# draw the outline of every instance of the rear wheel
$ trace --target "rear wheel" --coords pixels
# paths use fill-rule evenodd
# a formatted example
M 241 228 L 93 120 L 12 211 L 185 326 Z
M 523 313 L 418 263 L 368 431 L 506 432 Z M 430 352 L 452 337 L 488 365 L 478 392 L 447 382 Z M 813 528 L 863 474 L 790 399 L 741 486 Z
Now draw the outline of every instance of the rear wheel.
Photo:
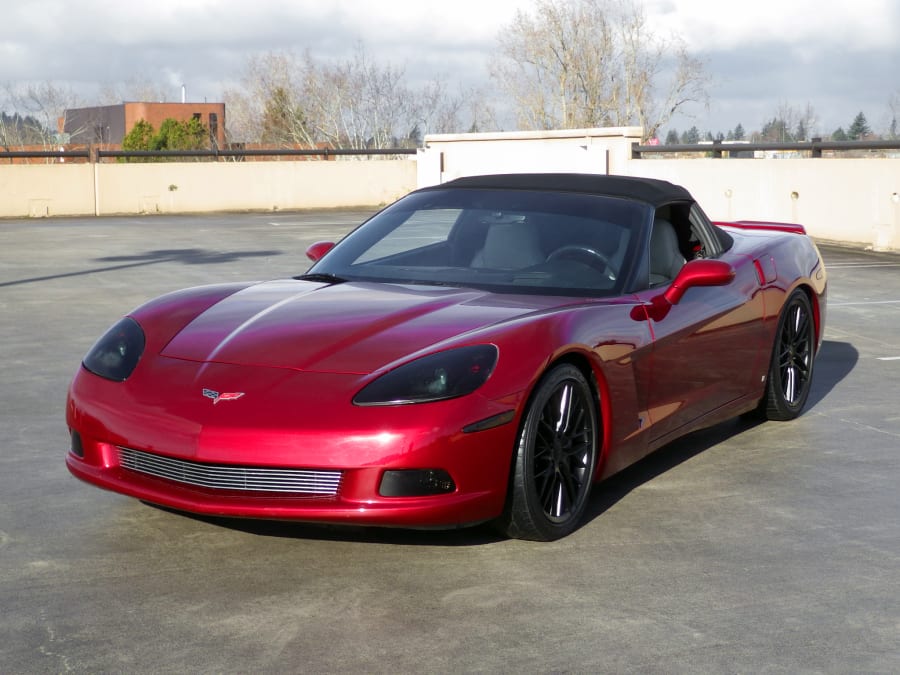
M 810 302 L 804 291 L 796 290 L 789 298 L 780 315 L 767 381 L 766 393 L 760 404 L 758 411 L 766 419 L 783 421 L 796 418 L 806 403 L 811 385 L 814 360 L 815 332 Z
M 549 541 L 565 536 L 576 528 L 586 508 L 598 457 L 598 413 L 591 387 L 582 373 L 573 365 L 563 364 L 548 372 L 533 393 L 517 440 L 516 455 L 505 513 L 498 524 L 507 536 L 523 539 Z

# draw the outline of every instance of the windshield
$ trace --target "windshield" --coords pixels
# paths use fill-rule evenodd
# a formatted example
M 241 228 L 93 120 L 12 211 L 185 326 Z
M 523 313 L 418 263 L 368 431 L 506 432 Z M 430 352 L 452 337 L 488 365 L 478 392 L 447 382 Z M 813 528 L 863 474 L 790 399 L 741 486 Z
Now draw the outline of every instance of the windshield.
M 383 211 L 352 232 L 310 270 L 308 274 L 331 275 L 340 279 L 476 287 L 498 292 L 576 295 L 608 295 L 619 294 L 635 260 L 641 226 L 650 219 L 651 207 L 632 200 L 587 194 L 458 188 L 420 192 L 409 195 Z

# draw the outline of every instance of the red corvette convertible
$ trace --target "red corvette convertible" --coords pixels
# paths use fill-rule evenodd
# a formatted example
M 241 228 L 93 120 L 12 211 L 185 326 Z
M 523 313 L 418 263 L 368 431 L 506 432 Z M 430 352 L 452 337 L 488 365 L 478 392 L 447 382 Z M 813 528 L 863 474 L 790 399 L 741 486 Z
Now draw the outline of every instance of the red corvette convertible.
M 825 323 L 826 274 L 819 253 L 800 225 L 751 222 L 712 224 L 685 189 L 663 181 L 594 175 L 549 174 L 468 177 L 414 192 L 378 213 L 337 244 L 317 243 L 306 252 L 316 264 L 295 279 L 207 286 L 176 292 L 148 302 L 115 324 L 88 352 L 70 388 L 66 413 L 72 441 L 66 465 L 81 480 L 155 504 L 196 514 L 408 527 L 453 527 L 492 520 L 507 536 L 548 541 L 572 532 L 586 509 L 592 485 L 681 435 L 746 412 L 781 421 L 797 417 L 805 403 Z

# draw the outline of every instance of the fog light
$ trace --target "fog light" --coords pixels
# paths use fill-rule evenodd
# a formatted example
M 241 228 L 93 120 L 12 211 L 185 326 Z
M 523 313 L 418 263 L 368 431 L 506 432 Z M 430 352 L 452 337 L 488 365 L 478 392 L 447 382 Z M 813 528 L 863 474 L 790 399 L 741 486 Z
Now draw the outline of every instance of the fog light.
M 82 443 L 80 435 L 78 432 L 72 431 L 71 434 L 71 440 L 70 449 L 71 453 L 78 457 L 82 459 L 84 458 L 84 452 Z
M 386 471 L 382 478 L 378 494 L 385 497 L 400 497 L 423 496 L 452 493 L 456 488 L 454 481 L 446 471 L 441 469 L 423 469 L 419 470 L 398 470 Z

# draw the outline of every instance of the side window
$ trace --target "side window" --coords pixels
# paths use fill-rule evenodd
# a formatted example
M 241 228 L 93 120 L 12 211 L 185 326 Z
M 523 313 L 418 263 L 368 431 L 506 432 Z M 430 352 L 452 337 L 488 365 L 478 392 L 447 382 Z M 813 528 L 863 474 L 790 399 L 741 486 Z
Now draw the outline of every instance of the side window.
M 715 258 L 722 254 L 727 248 L 726 243 L 720 235 L 720 231 L 712 224 L 699 206 L 695 204 L 690 209 L 691 258 Z

